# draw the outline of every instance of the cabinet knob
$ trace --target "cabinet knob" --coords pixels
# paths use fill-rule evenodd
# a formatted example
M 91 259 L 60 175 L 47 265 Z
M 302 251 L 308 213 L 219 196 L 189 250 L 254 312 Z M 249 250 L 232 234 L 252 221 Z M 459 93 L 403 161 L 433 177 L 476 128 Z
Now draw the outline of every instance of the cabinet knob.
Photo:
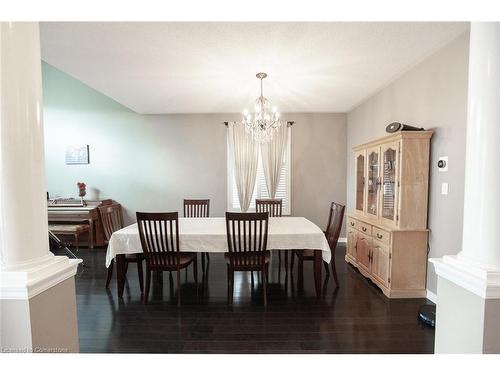
M 363 232 L 366 232 L 367 228 L 366 227 L 362 227 Z
M 350 224 L 352 226 L 354 226 L 354 222 L 351 221 Z
M 377 237 L 378 239 L 382 239 L 383 237 L 383 235 L 382 235 L 378 233 L 377 232 Z

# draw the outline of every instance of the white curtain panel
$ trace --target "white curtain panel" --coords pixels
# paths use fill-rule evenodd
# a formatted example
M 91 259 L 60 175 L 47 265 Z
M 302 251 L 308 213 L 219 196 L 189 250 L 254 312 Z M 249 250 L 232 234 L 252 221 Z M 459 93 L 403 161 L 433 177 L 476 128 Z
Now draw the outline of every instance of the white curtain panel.
M 247 212 L 251 202 L 257 174 L 259 144 L 246 132 L 244 124 L 231 121 L 228 125 L 229 145 L 234 157 L 234 175 L 237 188 L 240 205 L 242 212 Z
M 288 139 L 288 127 L 285 123 L 275 131 L 271 140 L 267 143 L 263 143 L 261 146 L 261 155 L 264 174 L 268 193 L 270 198 L 274 199 L 279 185 L 281 172 L 283 165 Z

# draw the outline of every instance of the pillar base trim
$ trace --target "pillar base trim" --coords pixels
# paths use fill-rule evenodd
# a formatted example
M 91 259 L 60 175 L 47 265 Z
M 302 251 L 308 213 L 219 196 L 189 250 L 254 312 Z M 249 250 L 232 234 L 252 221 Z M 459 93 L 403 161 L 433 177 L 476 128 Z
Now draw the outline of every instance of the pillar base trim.
M 445 256 L 441 258 L 433 258 L 429 260 L 434 266 L 437 275 L 456 284 L 461 287 L 485 299 L 500 299 L 500 272 L 495 270 L 489 270 L 478 267 L 474 264 L 469 263 L 462 258 L 455 255 L 453 256 Z
M 37 258 L 26 261 L 18 262 L 11 262 L 7 265 L 1 263 L 1 270 L 4 272 L 12 272 L 21 271 L 29 269 L 38 267 L 38 266 L 46 264 L 52 261 L 55 255 L 48 250 L 45 254 Z
M 0 300 L 13 299 L 23 300 L 31 298 L 49 289 L 63 281 L 75 275 L 77 270 L 78 264 L 83 261 L 80 259 L 70 259 L 65 256 L 54 256 L 44 263 L 23 270 L 9 271 L 2 270 L 0 274 Z
M 426 298 L 435 304 L 437 304 L 437 294 L 433 292 L 428 289 L 426 291 Z

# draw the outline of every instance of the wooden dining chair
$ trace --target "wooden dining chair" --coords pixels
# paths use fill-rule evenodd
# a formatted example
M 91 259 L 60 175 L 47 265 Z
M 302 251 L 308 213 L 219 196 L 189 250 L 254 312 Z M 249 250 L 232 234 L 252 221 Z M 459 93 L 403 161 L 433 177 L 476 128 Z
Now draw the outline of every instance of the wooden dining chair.
M 210 205 L 210 199 L 184 199 L 184 217 L 209 217 Z
M 146 262 L 146 287 L 144 299 L 144 304 L 148 303 L 151 279 L 151 273 L 154 271 L 164 272 L 162 271 L 177 271 L 177 283 L 178 305 L 180 305 L 181 299 L 180 290 L 180 270 L 193 264 L 193 270 L 195 282 L 198 285 L 197 270 L 197 254 L 181 252 L 179 248 L 179 235 L 178 212 L 160 213 L 145 213 L 137 212 L 136 214 L 140 240 Z
M 184 217 L 210 217 L 210 199 L 184 199 L 183 205 L 184 207 Z M 208 252 L 202 252 L 201 255 L 202 267 L 204 271 L 205 267 L 205 257 L 207 262 L 209 262 L 209 256 Z
M 122 208 L 120 204 L 112 204 L 110 205 L 102 206 L 98 207 L 100 218 L 103 228 L 106 243 L 109 243 L 111 237 L 114 232 L 124 227 L 124 225 Z M 141 293 L 143 293 L 143 269 L 142 264 L 143 258 L 142 254 L 127 254 L 125 257 L 125 273 L 128 268 L 128 263 L 136 263 L 138 272 L 139 281 Z M 106 288 L 108 288 L 112 277 L 114 265 L 114 259 L 108 268 L 106 284 Z
M 334 279 L 337 287 L 339 286 L 338 277 L 336 272 L 335 259 L 336 248 L 341 230 L 344 216 L 345 206 L 334 202 L 332 202 L 330 206 L 329 217 L 327 227 L 325 233 L 330 249 L 332 257 L 331 258 L 331 267 Z M 293 271 L 294 263 L 294 256 L 297 256 L 299 263 L 299 268 L 300 272 L 303 272 L 303 261 L 314 261 L 314 250 L 295 250 L 292 252 L 291 267 Z M 328 264 L 324 262 L 325 269 L 328 275 L 330 273 Z
M 282 217 L 282 199 L 256 199 L 256 212 L 268 212 L 270 217 Z M 288 252 L 285 251 L 285 268 L 287 267 L 288 261 Z M 282 250 L 278 250 L 278 257 L 279 263 L 281 266 L 281 258 Z
M 264 305 L 267 305 L 267 296 L 268 268 L 270 256 L 267 250 L 268 228 L 268 220 L 269 216 L 268 212 L 262 213 L 238 213 L 226 212 L 226 229 L 227 235 L 228 251 L 225 255 L 227 266 L 228 297 L 229 303 L 233 303 L 234 288 L 234 271 L 260 271 L 262 277 Z
M 282 215 L 282 199 L 256 199 L 256 212 L 267 212 L 269 213 L 269 217 L 281 217 Z

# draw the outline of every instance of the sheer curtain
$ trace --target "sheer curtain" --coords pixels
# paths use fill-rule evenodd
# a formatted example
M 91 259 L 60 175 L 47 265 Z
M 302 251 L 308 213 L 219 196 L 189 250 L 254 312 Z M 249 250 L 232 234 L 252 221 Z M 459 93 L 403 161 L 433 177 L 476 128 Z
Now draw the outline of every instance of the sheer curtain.
M 283 165 L 288 139 L 288 127 L 285 123 L 277 129 L 274 134 L 272 139 L 267 143 L 263 143 L 261 146 L 261 152 L 262 164 L 268 193 L 270 198 L 274 199 L 279 185 L 281 172 Z
M 228 136 L 230 152 L 234 153 L 234 175 L 237 188 L 240 205 L 242 212 L 247 212 L 251 202 L 257 174 L 259 144 L 255 142 L 251 136 L 247 134 L 243 124 L 234 122 L 228 122 Z

